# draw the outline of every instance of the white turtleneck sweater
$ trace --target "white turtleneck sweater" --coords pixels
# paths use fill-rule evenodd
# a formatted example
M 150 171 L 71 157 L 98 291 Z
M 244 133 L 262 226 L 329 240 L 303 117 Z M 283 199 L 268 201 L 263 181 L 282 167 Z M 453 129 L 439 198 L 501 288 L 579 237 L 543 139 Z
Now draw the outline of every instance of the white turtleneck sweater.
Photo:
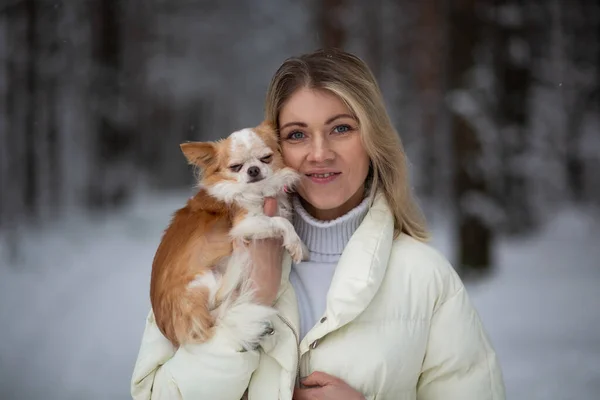
M 327 294 L 339 259 L 347 243 L 362 221 L 368 210 L 368 199 L 366 198 L 355 208 L 346 214 L 334 220 L 328 221 L 321 221 L 314 218 L 303 208 L 298 198 L 294 196 L 293 203 L 294 210 L 293 223 L 296 231 L 308 248 L 310 253 L 308 260 L 292 266 L 289 279 L 295 290 L 298 302 L 300 317 L 300 341 L 309 330 L 323 317 L 326 309 Z

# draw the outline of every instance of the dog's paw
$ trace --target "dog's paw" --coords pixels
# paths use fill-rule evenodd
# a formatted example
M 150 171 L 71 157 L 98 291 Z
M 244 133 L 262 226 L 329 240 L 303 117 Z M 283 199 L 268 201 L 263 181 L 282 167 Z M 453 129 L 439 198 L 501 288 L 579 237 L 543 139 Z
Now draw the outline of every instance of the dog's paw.
M 297 240 L 285 246 L 287 251 L 289 252 L 293 262 L 296 264 L 308 259 L 309 252 L 307 248 L 301 240 Z
M 263 337 L 274 335 L 275 332 L 273 327 L 271 323 L 267 321 L 265 324 L 265 326 L 264 330 L 261 335 L 261 338 L 265 338 Z

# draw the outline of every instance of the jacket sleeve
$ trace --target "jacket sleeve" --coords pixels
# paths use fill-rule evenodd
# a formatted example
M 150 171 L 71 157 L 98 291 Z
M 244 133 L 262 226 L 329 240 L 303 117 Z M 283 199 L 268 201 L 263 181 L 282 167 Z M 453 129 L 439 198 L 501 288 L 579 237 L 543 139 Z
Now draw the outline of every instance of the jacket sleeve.
M 465 289 L 457 275 L 453 281 L 455 290 L 433 313 L 427 347 L 417 391 L 417 400 L 435 400 L 450 399 L 473 400 L 505 400 L 505 392 L 501 370 L 496 355 L 484 330 L 478 315 L 471 304 Z
M 209 341 L 203 344 L 183 346 L 176 350 L 158 329 L 152 311 L 148 316 L 131 382 L 131 394 L 134 400 L 170 400 L 185 399 L 236 400 L 241 399 L 248 385 L 251 375 L 258 366 L 259 358 L 258 351 L 241 352 L 223 338 L 216 335 Z

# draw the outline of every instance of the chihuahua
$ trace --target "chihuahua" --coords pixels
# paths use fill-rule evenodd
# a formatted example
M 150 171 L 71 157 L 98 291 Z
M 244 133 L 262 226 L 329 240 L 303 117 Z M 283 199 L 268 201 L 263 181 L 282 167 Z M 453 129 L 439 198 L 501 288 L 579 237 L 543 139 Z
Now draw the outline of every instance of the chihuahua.
M 258 303 L 254 298 L 254 288 L 249 276 L 252 266 L 247 245 L 252 240 L 268 238 L 283 238 L 283 245 L 295 263 L 307 256 L 307 250 L 291 224 L 291 207 L 288 191 L 299 181 L 299 173 L 284 165 L 279 146 L 277 132 L 273 124 L 263 123 L 257 127 L 239 130 L 216 142 L 191 142 L 182 144 L 181 149 L 189 163 L 199 168 L 198 191 L 183 208 L 176 211 L 162 238 L 153 260 L 150 293 L 152 307 L 157 325 L 163 334 L 175 346 L 206 342 L 219 330 L 221 335 L 245 350 L 255 349 L 269 327 L 269 320 L 275 313 L 274 309 Z M 275 198 L 278 204 L 278 215 L 270 217 L 263 213 L 265 198 Z

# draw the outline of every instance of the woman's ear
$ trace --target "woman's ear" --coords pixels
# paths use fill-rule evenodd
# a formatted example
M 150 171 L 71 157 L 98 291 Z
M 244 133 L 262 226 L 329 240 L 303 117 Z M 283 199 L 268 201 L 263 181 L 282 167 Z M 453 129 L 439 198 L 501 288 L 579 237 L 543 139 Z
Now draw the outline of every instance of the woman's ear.
M 188 142 L 180 145 L 180 147 L 184 155 L 190 164 L 197 166 L 203 169 L 203 170 L 217 162 L 217 151 L 214 143 L 210 142 Z

